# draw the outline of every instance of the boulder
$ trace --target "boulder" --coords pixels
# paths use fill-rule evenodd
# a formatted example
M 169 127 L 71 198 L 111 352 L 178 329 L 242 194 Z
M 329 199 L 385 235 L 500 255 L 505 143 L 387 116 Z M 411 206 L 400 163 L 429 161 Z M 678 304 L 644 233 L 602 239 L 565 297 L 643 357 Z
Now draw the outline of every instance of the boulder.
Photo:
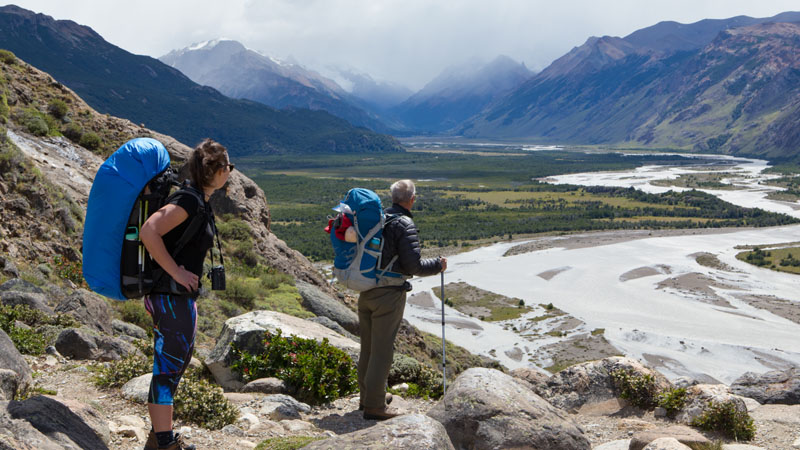
M 265 331 L 275 332 L 281 330 L 283 336 L 295 335 L 302 338 L 313 339 L 321 342 L 325 338 L 329 339 L 330 344 L 345 351 L 356 361 L 360 350 L 359 344 L 321 325 L 289 315 L 272 311 L 255 311 L 226 320 L 214 349 L 207 358 L 205 362 L 218 384 L 226 390 L 240 391 L 244 384 L 229 368 L 231 362 L 231 343 L 235 343 L 240 349 L 253 353 L 257 352 L 263 347 L 263 337 Z
M 84 359 L 105 361 L 118 360 L 124 358 L 137 350 L 130 344 L 119 339 L 108 336 L 98 335 L 87 329 L 80 329 L 70 328 L 62 330 L 56 340 L 55 347 L 61 355 L 75 359 Z
M 357 314 L 333 297 L 311 284 L 301 281 L 297 281 L 296 286 L 302 298 L 302 306 L 316 315 L 329 318 L 354 335 L 359 335 L 359 322 Z
M 145 374 L 130 380 L 121 387 L 121 392 L 123 397 L 131 401 L 143 404 L 147 403 L 152 376 L 152 372 L 148 374 Z
M 5 291 L 0 293 L 0 303 L 11 306 L 22 305 L 42 312 L 48 315 L 53 315 L 54 311 L 47 304 L 46 299 L 44 294 L 14 291 Z
M 590 443 L 578 425 L 569 418 L 566 413 L 555 408 L 509 375 L 493 369 L 471 368 L 462 373 L 448 389 L 444 397 L 427 414 L 443 424 L 455 448 L 485 449 L 508 448 L 544 448 L 555 450 L 591 449 Z
M 18 269 L 14 263 L 10 259 L 0 256 L 0 273 L 8 276 L 15 277 L 19 277 L 19 273 Z
M 271 377 L 269 378 L 261 378 L 250 382 L 242 388 L 242 392 L 247 393 L 255 392 L 267 394 L 282 394 L 287 392 L 287 387 L 283 380 Z
M 39 395 L 21 402 L 13 401 L 8 404 L 7 410 L 11 418 L 25 420 L 47 437 L 65 447 L 69 445 L 84 449 L 108 449 L 107 444 L 110 440 L 110 432 L 104 419 L 94 409 L 82 403 L 57 397 L 43 396 Z
M 676 439 L 671 437 L 663 437 L 665 438 L 660 438 L 653 441 L 646 446 L 643 450 L 691 450 L 691 448 L 683 444 Z
M 13 400 L 18 390 L 20 378 L 16 371 L 6 369 L 0 369 L 0 401 Z
M 622 440 L 617 440 L 609 442 L 604 443 L 593 447 L 593 450 L 628 450 L 630 441 L 630 439 L 620 439 Z
M 2 387 L 2 395 L 8 400 L 12 399 L 18 390 L 23 390 L 32 384 L 32 372 L 29 366 L 6 333 L 0 328 L 0 368 L 14 372 L 16 376 L 14 381 L 10 380 L 10 374 L 6 374 Z
M 110 335 L 113 331 L 110 308 L 108 304 L 104 299 L 89 291 L 82 289 L 78 289 L 70 296 L 61 301 L 55 309 L 57 313 L 69 314 L 81 323 L 89 327 Z
M 753 398 L 762 404 L 784 404 L 793 405 L 800 404 L 800 369 L 796 368 L 772 371 L 761 374 L 750 372 L 745 373 L 731 384 L 730 389 L 732 393 L 745 397 Z
M 693 429 L 685 426 L 673 426 L 665 428 L 638 432 L 633 435 L 629 446 L 629 450 L 643 450 L 648 444 L 661 438 L 674 438 L 682 444 L 693 447 L 701 445 L 707 445 L 711 443 L 706 437 Z
M 670 387 L 669 381 L 661 374 L 628 357 L 610 357 L 600 360 L 588 362 L 572 366 L 557 373 L 550 377 L 544 385 L 537 386 L 536 392 L 556 407 L 572 412 L 577 412 L 578 409 L 587 404 L 602 403 L 616 400 L 619 394 L 615 386 L 612 373 L 618 370 L 626 370 L 641 375 L 649 374 L 654 377 L 659 389 L 666 389 Z
M 19 278 L 14 278 L 0 285 L 0 291 L 11 291 L 32 293 L 39 294 L 44 294 L 44 291 L 31 283 Z
M 14 420 L 8 413 L 7 408 L 10 402 L 6 401 L 0 401 L 0 450 L 63 450 L 65 447 L 53 441 L 34 427 L 28 422 L 24 420 Z
M 531 368 L 518 368 L 511 371 L 510 374 L 514 377 L 527 383 L 527 386 L 536 392 L 545 386 L 550 376 L 538 370 Z
M 700 384 L 686 388 L 686 399 L 684 407 L 675 415 L 674 420 L 682 424 L 690 425 L 693 419 L 703 414 L 708 408 L 710 402 L 717 404 L 732 402 L 736 405 L 736 410 L 747 413 L 747 406 L 741 397 L 734 395 L 730 393 L 727 386 L 714 384 Z
M 145 330 L 138 326 L 133 324 L 116 319 L 112 320 L 112 328 L 115 334 L 122 336 L 127 336 L 138 339 L 147 339 L 147 334 Z
M 346 434 L 342 434 L 331 438 L 312 443 L 302 448 L 312 450 L 341 450 L 371 448 L 383 448 L 415 450 L 419 449 L 442 450 L 454 448 L 443 425 L 432 418 L 419 414 L 399 416 L 377 424 L 368 428 Z
M 288 395 L 280 394 L 274 394 L 263 397 L 260 401 L 260 405 L 259 415 L 267 417 L 271 420 L 277 421 L 295 419 L 301 419 L 300 413 L 310 413 L 311 409 L 309 405 L 298 401 Z
M 340 325 L 338 323 L 327 317 L 321 316 L 315 316 L 306 320 L 317 323 L 326 327 L 344 336 L 357 342 L 359 341 L 359 337 L 358 337 L 346 330 Z

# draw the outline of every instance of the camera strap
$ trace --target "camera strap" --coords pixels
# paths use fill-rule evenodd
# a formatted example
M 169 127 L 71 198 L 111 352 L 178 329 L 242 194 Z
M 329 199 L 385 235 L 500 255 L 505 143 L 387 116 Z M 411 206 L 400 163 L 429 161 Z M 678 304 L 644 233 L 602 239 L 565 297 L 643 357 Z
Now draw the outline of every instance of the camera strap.
M 217 244 L 218 249 L 220 258 L 220 263 L 224 268 L 224 263 L 220 240 L 218 234 L 217 228 L 215 222 L 215 217 L 213 211 L 210 211 L 210 207 L 208 212 L 210 223 L 212 227 Z M 212 247 L 211 256 L 211 266 L 213 269 L 214 265 L 213 249 Z

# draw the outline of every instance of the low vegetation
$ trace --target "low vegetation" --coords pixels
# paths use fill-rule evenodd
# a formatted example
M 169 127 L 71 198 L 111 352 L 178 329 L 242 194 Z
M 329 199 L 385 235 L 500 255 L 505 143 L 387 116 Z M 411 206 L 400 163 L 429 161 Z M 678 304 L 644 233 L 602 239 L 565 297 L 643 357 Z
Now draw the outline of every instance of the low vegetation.
M 265 377 L 276 377 L 286 382 L 295 392 L 296 398 L 314 404 L 326 403 L 347 395 L 357 390 L 357 379 L 356 368 L 351 358 L 343 351 L 333 346 L 325 339 L 320 343 L 313 339 L 306 339 L 295 336 L 284 337 L 279 329 L 276 333 L 265 332 L 262 349 L 253 354 L 239 349 L 233 346 L 231 369 L 238 374 L 246 382 Z
M 713 431 L 722 433 L 728 437 L 737 440 L 749 441 L 755 438 L 756 428 L 753 420 L 746 411 L 742 411 L 738 409 L 733 401 L 721 403 L 709 402 L 708 407 L 703 414 L 695 418 L 691 425 L 707 431 Z
M 778 271 L 796 274 L 800 274 L 800 247 L 769 248 L 755 247 L 752 250 L 741 252 L 736 255 L 737 260 L 738 259 L 754 265 L 767 268 Z
M 245 159 L 244 169 L 264 189 L 270 201 L 273 232 L 291 246 L 313 260 L 331 260 L 333 255 L 328 236 L 323 230 L 332 207 L 338 203 L 350 188 L 363 187 L 375 190 L 386 205 L 390 204 L 387 179 L 407 175 L 415 179 L 431 177 L 429 181 L 419 182 L 414 214 L 423 245 L 429 247 L 465 246 L 508 239 L 521 235 L 592 230 L 727 227 L 744 226 L 770 226 L 796 223 L 797 219 L 785 215 L 736 206 L 701 191 L 671 192 L 650 194 L 631 188 L 587 187 L 541 183 L 531 177 L 559 174 L 566 170 L 598 170 L 612 166 L 624 166 L 632 163 L 619 157 L 541 152 L 533 156 L 432 155 L 413 153 L 353 160 L 354 156 L 341 158 L 349 163 L 322 157 L 316 162 L 301 158 L 291 162 L 268 157 L 277 166 L 268 171 L 261 169 L 267 163 L 256 159 Z M 402 173 L 405 167 L 419 169 L 418 173 Z M 559 158 L 567 160 L 563 165 L 556 162 Z M 350 179 L 358 174 L 368 178 Z
M 50 326 L 59 329 L 77 326 L 77 322 L 72 316 L 60 314 L 51 316 L 43 312 L 24 305 L 12 305 L 0 304 L 0 327 L 11 339 L 17 349 L 24 354 L 39 355 L 44 353 L 45 347 L 49 344 L 48 339 L 54 332 L 43 333 L 39 328 Z
M 518 298 L 512 298 L 480 289 L 463 282 L 449 283 L 445 286 L 446 299 L 445 303 L 463 313 L 489 321 L 498 321 L 514 319 L 530 311 L 532 309 L 524 305 L 524 301 Z M 441 299 L 441 291 L 435 288 L 434 294 Z
M 324 439 L 324 437 L 314 436 L 285 436 L 283 437 L 276 437 L 265 440 L 255 447 L 255 450 L 296 450 L 304 447 L 315 441 Z

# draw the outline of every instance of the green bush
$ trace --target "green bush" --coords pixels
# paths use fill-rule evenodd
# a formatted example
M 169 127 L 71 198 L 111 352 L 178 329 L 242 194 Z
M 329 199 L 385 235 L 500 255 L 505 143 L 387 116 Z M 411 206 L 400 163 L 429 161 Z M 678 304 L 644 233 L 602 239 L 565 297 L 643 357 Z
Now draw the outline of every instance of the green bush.
M 294 279 L 292 276 L 282 272 L 279 272 L 273 269 L 272 271 L 261 275 L 259 278 L 260 282 L 262 288 L 269 290 L 273 290 L 279 287 L 284 284 L 289 285 L 294 285 Z
M 686 388 L 677 388 L 675 389 L 671 389 L 660 392 L 657 396 L 657 405 L 667 410 L 667 415 L 671 417 L 685 406 L 686 396 Z
M 60 314 L 52 316 L 38 310 L 22 305 L 0 305 L 0 328 L 8 334 L 17 349 L 22 353 L 34 355 L 43 354 L 47 343 L 47 337 L 35 328 L 49 325 L 63 328 L 77 326 L 77 321 L 71 316 Z M 29 329 L 15 326 L 15 321 L 19 321 L 33 328 Z
M 7 103 L 7 99 L 4 88 L 0 90 L 0 124 L 6 124 L 9 116 L 9 108 Z
M 53 262 L 53 267 L 54 265 L 56 275 L 60 278 L 68 280 L 79 286 L 85 285 L 82 273 L 82 263 L 79 261 L 69 261 L 60 255 L 55 255 Z
M 54 117 L 58 119 L 64 119 L 69 111 L 67 104 L 63 100 L 55 98 L 51 100 L 48 104 L 48 112 Z
M 194 373 L 187 372 L 179 384 L 174 400 L 174 416 L 184 421 L 190 422 L 207 429 L 216 430 L 235 422 L 239 414 L 238 409 L 224 397 L 222 388 L 214 385 Z
M 39 112 L 29 108 L 30 109 L 23 110 L 17 118 L 18 122 L 30 133 L 37 136 L 44 136 L 48 134 L 50 130 L 46 120 L 42 116 Z
M 315 404 L 328 402 L 357 391 L 357 378 L 356 367 L 348 354 L 333 346 L 325 339 L 320 343 L 312 339 L 306 339 L 295 336 L 283 337 L 280 330 L 275 333 L 265 332 L 264 347 L 255 355 L 232 346 L 232 360 L 231 369 L 242 377 L 245 382 L 264 377 L 275 377 L 285 381 L 288 385 L 295 389 L 300 400 Z
M 99 148 L 101 144 L 101 138 L 95 133 L 90 131 L 82 134 L 79 141 L 79 144 L 89 150 L 95 150 Z
M 81 138 L 83 134 L 83 128 L 78 124 L 74 122 L 71 122 L 60 132 L 72 142 L 79 143 Z
M 657 405 L 658 388 L 654 376 L 650 374 L 637 374 L 632 371 L 621 369 L 611 373 L 614 383 L 620 394 L 620 398 L 627 400 L 633 405 L 638 407 L 647 408 L 652 407 Z
M 409 385 L 408 391 L 404 393 L 390 389 L 390 393 L 401 394 L 407 397 L 438 399 L 443 395 L 443 386 L 441 373 L 409 356 L 396 353 L 394 356 L 388 379 L 389 386 L 404 382 Z
M 112 362 L 98 371 L 93 378 L 93 382 L 98 386 L 106 388 L 115 387 L 120 387 L 132 379 L 151 372 L 153 368 L 151 360 L 143 355 L 138 353 L 134 353 L 120 360 Z
M 115 305 L 121 320 L 137 325 L 147 331 L 152 329 L 153 325 L 153 321 L 143 304 L 142 301 L 132 300 L 121 302 L 117 302 Z
M 730 401 L 722 403 L 709 402 L 707 410 L 701 415 L 692 420 L 692 426 L 708 431 L 713 431 L 720 432 L 727 436 L 736 440 L 743 440 L 747 441 L 751 440 L 755 437 L 756 429 L 754 422 L 747 412 L 738 410 L 734 401 Z
M 17 60 L 15 54 L 10 51 L 2 49 L 0 49 L 0 61 L 4 63 L 4 64 L 11 65 L 16 64 Z
M 254 305 L 259 293 L 257 286 L 253 283 L 248 282 L 248 280 L 240 277 L 232 277 L 227 281 L 226 290 L 219 293 L 223 298 L 233 302 L 238 305 L 246 309 L 251 309 Z
M 232 256 L 237 259 L 243 264 L 250 267 L 256 267 L 259 262 L 259 258 L 253 247 L 252 241 L 237 241 L 234 245 L 233 254 Z
M 240 219 L 231 218 L 223 222 L 217 223 L 218 232 L 221 239 L 239 241 L 252 241 L 252 231 L 247 223 Z

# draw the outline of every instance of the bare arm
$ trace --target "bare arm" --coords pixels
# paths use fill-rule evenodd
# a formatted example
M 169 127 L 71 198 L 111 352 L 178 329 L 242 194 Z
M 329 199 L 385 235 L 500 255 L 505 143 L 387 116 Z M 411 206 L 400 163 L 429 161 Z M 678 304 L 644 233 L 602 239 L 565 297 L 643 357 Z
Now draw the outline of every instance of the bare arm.
M 188 213 L 182 207 L 172 204 L 167 204 L 149 217 L 140 230 L 140 237 L 148 252 L 159 265 L 177 282 L 192 292 L 197 290 L 199 277 L 182 266 L 179 267 L 167 250 L 162 237 L 188 218 Z

